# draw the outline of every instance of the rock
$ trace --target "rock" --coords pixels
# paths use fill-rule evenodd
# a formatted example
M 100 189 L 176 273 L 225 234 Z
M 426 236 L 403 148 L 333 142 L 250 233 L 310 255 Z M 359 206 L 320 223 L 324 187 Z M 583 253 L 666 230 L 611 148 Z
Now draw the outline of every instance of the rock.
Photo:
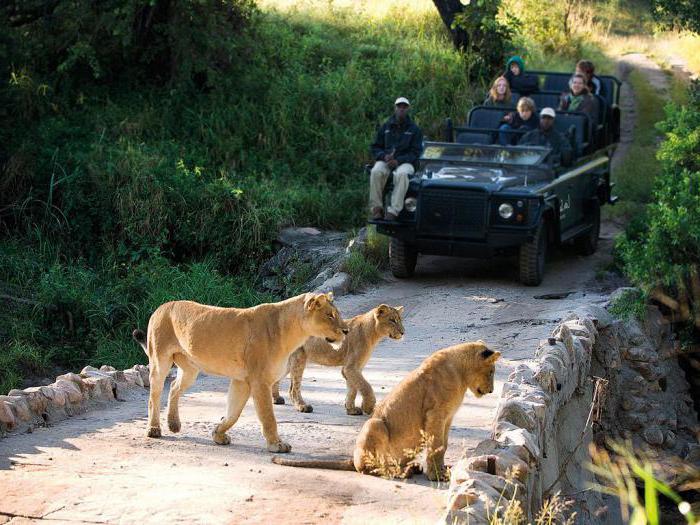
M 102 372 L 115 372 L 116 370 L 117 369 L 113 367 L 108 365 L 102 365 L 99 370 Z
M 490 455 L 473 456 L 466 459 L 466 469 L 483 472 L 488 472 L 488 461 L 490 457 L 494 459 L 495 469 L 496 475 L 507 479 L 513 478 L 523 482 L 526 478 L 530 470 L 527 463 L 516 456 L 505 451 L 500 451 L 496 454 Z
M 0 423 L 4 425 L 8 429 L 13 429 L 16 425 L 16 420 L 12 409 L 9 404 L 2 400 L 0 400 Z
M 598 330 L 602 330 L 611 326 L 614 320 L 613 316 L 605 308 L 594 305 L 587 305 L 581 314 L 591 319 Z
M 534 432 L 539 426 L 539 422 L 532 404 L 514 399 L 499 403 L 496 419 L 507 421 L 519 427 L 524 428 L 530 432 Z M 541 409 L 542 416 L 544 411 L 544 405 Z
M 23 390 L 31 410 L 38 415 L 44 413 L 50 404 L 50 400 L 44 393 L 45 390 L 49 390 L 43 386 L 41 387 L 31 387 Z
M 83 375 L 87 375 L 87 372 L 94 372 L 98 371 L 98 369 L 89 365 L 83 368 L 80 374 Z
M 92 385 L 90 389 L 90 398 L 100 400 L 102 401 L 114 399 L 113 384 L 113 380 L 109 377 L 102 375 L 92 375 L 84 380 L 88 385 Z M 95 374 L 93 371 L 91 374 Z
M 16 420 L 25 421 L 31 421 L 33 418 L 33 414 L 25 395 L 19 396 L 0 396 L 0 403 L 3 402 L 10 407 Z
M 83 379 L 80 375 L 73 373 L 68 373 L 57 377 L 55 381 L 63 380 L 71 382 L 82 392 L 84 390 Z
M 350 276 L 344 272 L 338 272 L 331 278 L 327 280 L 313 292 L 317 293 L 324 293 L 333 292 L 335 296 L 339 296 L 347 294 L 350 288 L 351 280 Z
M 620 417 L 620 421 L 623 426 L 632 430 L 639 430 L 645 426 L 648 422 L 648 418 L 647 413 L 643 412 L 627 412 Z
M 623 350 L 623 357 L 631 361 L 651 362 L 655 363 L 658 362 L 658 353 L 654 349 L 646 347 L 633 346 Z
M 143 383 L 144 387 L 148 388 L 150 385 L 150 375 L 148 366 L 139 364 L 132 367 L 134 370 L 138 371 L 141 376 Z
M 127 382 L 126 377 L 123 371 L 115 370 L 113 371 L 105 371 L 105 374 L 109 377 L 111 377 L 114 381 L 123 383 Z
M 134 386 L 144 387 L 144 386 L 141 374 L 137 371 L 132 369 L 124 370 L 123 374 L 129 384 L 136 385 Z
M 508 378 L 508 381 L 518 384 L 534 384 L 534 372 L 528 365 L 523 363 L 517 366 L 513 372 L 512 371 Z
M 531 433 L 524 429 L 519 429 L 506 432 L 499 436 L 499 441 L 505 445 L 505 447 L 509 449 L 518 457 L 529 463 L 537 463 L 540 456 L 540 450 L 537 444 L 537 440 Z M 527 453 L 526 455 L 523 451 L 523 448 Z
M 55 408 L 64 408 L 68 400 L 67 392 L 60 388 L 55 385 L 49 385 L 48 387 L 51 391 L 51 406 Z
M 448 509 L 452 511 L 461 509 L 467 506 L 470 506 L 479 500 L 479 495 L 477 490 L 472 487 L 458 487 L 450 497 L 448 505 Z
M 677 438 L 675 433 L 670 430 L 668 430 L 664 432 L 664 440 L 663 444 L 665 448 L 670 449 L 676 448 L 675 447 L 677 442 Z
M 351 239 L 346 248 L 346 253 L 351 253 L 358 252 L 362 253 L 366 250 L 368 235 L 368 231 L 367 227 L 362 227 L 358 232 L 358 234 L 352 239 Z
M 684 458 L 686 462 L 696 466 L 700 465 L 700 444 L 692 444 L 688 446 L 688 450 Z
M 633 366 L 647 381 L 652 382 L 659 381 L 657 380 L 664 376 L 663 372 L 659 366 L 650 363 L 638 362 L 634 362 Z M 653 384 L 648 386 L 653 389 Z
M 74 383 L 70 381 L 60 379 L 55 382 L 55 390 L 61 390 L 66 394 L 67 399 L 70 403 L 75 404 L 79 403 L 83 400 L 83 396 L 81 391 L 79 387 Z
M 620 404 L 623 410 L 630 411 L 641 411 L 645 408 L 646 404 L 643 400 L 635 397 L 629 396 L 622 396 L 621 402 Z
M 651 445 L 655 446 L 659 446 L 663 444 L 665 437 L 661 429 L 657 426 L 653 425 L 644 430 L 643 435 L 645 441 Z

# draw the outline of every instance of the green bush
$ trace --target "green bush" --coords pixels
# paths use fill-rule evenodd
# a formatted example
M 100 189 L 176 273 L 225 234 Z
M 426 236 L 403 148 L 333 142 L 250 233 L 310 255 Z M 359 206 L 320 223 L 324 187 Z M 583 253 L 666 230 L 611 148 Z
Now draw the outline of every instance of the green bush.
M 653 201 L 647 206 L 645 223 L 636 222 L 633 229 L 629 229 L 618 243 L 618 248 L 624 261 L 625 269 L 632 281 L 669 308 L 682 320 L 694 320 L 696 327 L 700 329 L 700 277 L 697 272 L 700 258 L 700 205 L 700 106 L 696 102 L 683 106 L 669 104 L 666 108 L 666 119 L 658 127 L 666 136 L 658 151 L 657 158 L 661 165 L 661 174 L 656 180 Z

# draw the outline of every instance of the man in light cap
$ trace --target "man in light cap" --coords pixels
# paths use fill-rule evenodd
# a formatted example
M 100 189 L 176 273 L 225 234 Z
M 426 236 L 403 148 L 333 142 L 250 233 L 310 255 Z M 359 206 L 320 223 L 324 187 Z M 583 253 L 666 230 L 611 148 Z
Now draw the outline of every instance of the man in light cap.
M 423 137 L 420 129 L 410 118 L 408 114 L 410 103 L 405 97 L 398 97 L 395 102 L 395 112 L 382 126 L 378 131 L 374 142 L 371 146 L 371 153 L 375 161 L 370 177 L 370 202 L 371 218 L 376 219 L 396 220 L 403 207 L 405 197 L 409 183 L 409 178 L 415 171 L 422 148 Z M 390 204 L 384 214 L 383 206 L 383 191 L 388 177 L 393 171 L 393 187 Z
M 551 148 L 551 152 L 548 159 L 551 163 L 566 166 L 570 165 L 572 161 L 572 150 L 571 145 L 568 139 L 554 128 L 554 122 L 556 117 L 556 113 L 554 109 L 550 107 L 541 109 L 540 116 L 539 128 L 525 134 L 519 141 L 519 145 L 529 145 L 540 146 Z

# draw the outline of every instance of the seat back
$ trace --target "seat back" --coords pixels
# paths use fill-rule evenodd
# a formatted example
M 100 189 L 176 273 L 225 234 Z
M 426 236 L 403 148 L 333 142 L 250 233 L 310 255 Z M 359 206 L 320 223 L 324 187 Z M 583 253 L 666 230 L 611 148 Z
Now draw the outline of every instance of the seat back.
M 563 73 L 540 73 L 540 76 L 544 76 L 544 79 L 542 89 L 546 91 L 555 91 L 560 93 L 569 90 L 569 81 L 571 74 Z
M 617 87 L 614 77 L 607 76 L 603 76 L 599 78 L 601 85 L 601 94 L 605 102 L 608 107 L 612 107 L 613 104 L 616 103 L 617 95 L 616 89 Z
M 460 128 L 465 130 L 463 131 L 459 131 L 456 137 L 455 143 L 468 144 L 493 144 L 493 134 L 486 132 L 471 131 L 467 128 Z
M 589 123 L 588 118 L 584 113 L 562 111 L 557 113 L 555 121 L 555 129 L 563 134 L 567 133 L 572 126 L 574 131 L 575 153 L 577 157 L 585 153 L 588 147 L 589 139 Z
M 491 107 L 477 106 L 470 111 L 468 117 L 468 127 L 474 128 L 493 129 L 497 129 L 499 126 L 504 115 L 510 112 L 511 110 L 501 108 Z
M 539 91 L 528 95 L 526 95 L 530 98 L 535 102 L 536 108 L 538 112 L 545 107 L 551 107 L 555 109 L 558 107 L 561 94 L 560 92 L 552 91 Z M 520 93 L 514 93 L 519 100 L 520 97 Z

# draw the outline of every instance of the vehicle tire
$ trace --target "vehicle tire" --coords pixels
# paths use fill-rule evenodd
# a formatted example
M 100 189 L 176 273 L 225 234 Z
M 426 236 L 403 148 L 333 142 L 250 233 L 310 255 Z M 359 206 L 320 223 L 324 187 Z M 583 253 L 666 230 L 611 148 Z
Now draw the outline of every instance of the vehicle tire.
M 389 247 L 389 258 L 390 268 L 394 276 L 398 278 L 407 278 L 413 276 L 417 260 L 417 250 L 405 241 L 397 238 L 392 238 Z
M 589 203 L 588 215 L 592 221 L 593 227 L 588 233 L 575 239 L 574 243 L 578 251 L 583 255 L 591 255 L 596 252 L 598 246 L 598 242 L 600 231 L 600 205 L 598 199 L 594 199 Z
M 532 241 L 527 242 L 520 246 L 519 253 L 519 277 L 522 284 L 529 286 L 538 286 L 543 280 L 548 244 L 548 237 L 547 226 L 544 220 L 541 220 Z

